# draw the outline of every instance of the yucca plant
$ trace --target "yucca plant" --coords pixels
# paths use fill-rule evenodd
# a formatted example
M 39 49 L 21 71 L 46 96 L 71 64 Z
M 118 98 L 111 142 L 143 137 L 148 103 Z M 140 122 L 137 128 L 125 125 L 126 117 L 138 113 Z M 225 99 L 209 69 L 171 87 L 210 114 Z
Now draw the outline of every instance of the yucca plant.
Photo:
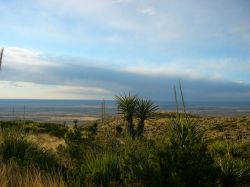
M 248 164 L 245 160 L 239 159 L 235 159 L 229 154 L 231 153 L 227 153 L 223 158 L 219 158 L 217 161 L 217 163 L 220 169 L 221 173 L 220 179 L 221 185 L 222 187 L 226 187 L 235 186 L 235 184 L 239 183 L 244 183 L 244 178 L 250 177 L 249 176 L 249 174 L 250 168 Z
M 163 171 L 167 173 L 166 177 L 169 181 L 171 186 L 214 186 L 217 179 L 217 173 L 218 171 L 216 167 L 214 167 L 214 161 L 212 157 L 208 151 L 206 143 L 203 140 L 203 133 L 199 127 L 197 120 L 186 113 L 186 107 L 182 90 L 180 82 L 179 87 L 181 96 L 182 106 L 182 113 L 179 112 L 178 100 L 177 98 L 176 89 L 174 86 L 174 92 L 175 100 L 177 111 L 177 115 L 174 115 L 170 120 L 170 146 L 165 150 L 165 157 L 168 162 L 165 164 L 163 159 Z
M 86 178 L 87 186 L 94 186 L 92 185 L 101 186 L 116 186 L 115 184 L 119 182 L 120 178 L 119 159 L 119 155 L 115 153 L 111 152 L 103 152 L 105 153 L 99 155 L 91 153 L 85 155 L 85 162 L 82 169 L 85 174 L 86 172 Z
M 196 120 L 190 118 L 182 117 L 184 116 L 179 116 L 179 117 L 171 119 L 171 143 L 176 146 L 183 147 L 191 146 L 197 143 L 201 142 L 202 138 L 202 132 L 200 128 L 198 127 L 197 122 Z
M 138 137 L 142 135 L 144 131 L 145 121 L 147 119 L 151 117 L 154 112 L 158 109 L 158 106 L 154 105 L 154 104 L 151 100 L 143 99 L 138 99 L 137 102 L 136 109 L 136 113 L 135 111 L 136 116 L 139 120 L 139 123 L 136 132 L 136 134 Z
M 182 106 L 183 110 L 183 114 L 179 114 L 179 109 L 177 95 L 176 88 L 174 85 L 174 94 L 177 112 L 177 115 L 171 118 L 171 135 L 172 133 L 171 140 L 172 144 L 181 147 L 191 146 L 195 144 L 200 142 L 202 138 L 202 132 L 200 128 L 198 127 L 196 119 L 192 118 L 188 115 L 187 114 L 186 110 L 186 106 L 183 93 L 182 88 L 181 82 L 179 80 L 179 88 L 181 96 Z
M 182 88 L 180 80 L 179 83 L 179 87 L 181 96 L 183 111 L 184 115 L 180 115 L 179 110 L 178 101 L 176 88 L 174 85 L 174 95 L 176 106 L 177 111 L 177 115 L 172 117 L 170 120 L 171 120 L 171 127 L 170 125 L 171 131 L 171 143 L 176 146 L 183 147 L 187 146 L 191 146 L 196 142 L 200 140 L 200 136 L 201 136 L 199 129 L 196 124 L 196 121 L 188 116 L 187 114 L 186 116 L 186 107 L 185 103 Z
M 128 132 L 132 138 L 135 138 L 135 131 L 133 122 L 133 118 L 135 114 L 137 105 L 138 97 L 136 96 L 131 96 L 130 93 L 127 97 L 127 95 L 116 96 L 116 99 L 118 107 L 118 113 L 124 115 L 125 118 L 127 122 L 127 128 Z

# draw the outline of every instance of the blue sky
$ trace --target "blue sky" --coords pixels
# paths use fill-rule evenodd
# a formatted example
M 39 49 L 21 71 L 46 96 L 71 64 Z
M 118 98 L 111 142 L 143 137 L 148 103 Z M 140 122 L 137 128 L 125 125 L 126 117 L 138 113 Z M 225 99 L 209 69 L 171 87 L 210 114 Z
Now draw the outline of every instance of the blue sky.
M 232 100 L 250 101 L 250 1 L 246 0 L 179 0 L 73 0 L 69 1 L 63 0 L 12 0 L 6 1 L 0 0 L 0 45 L 6 48 L 3 61 L 3 67 L 0 73 L 0 85 L 1 91 L 0 98 L 33 98 L 56 99 L 112 99 L 115 95 L 131 92 L 156 100 L 173 100 L 173 84 L 178 84 L 178 80 L 182 81 L 187 100 L 207 101 Z

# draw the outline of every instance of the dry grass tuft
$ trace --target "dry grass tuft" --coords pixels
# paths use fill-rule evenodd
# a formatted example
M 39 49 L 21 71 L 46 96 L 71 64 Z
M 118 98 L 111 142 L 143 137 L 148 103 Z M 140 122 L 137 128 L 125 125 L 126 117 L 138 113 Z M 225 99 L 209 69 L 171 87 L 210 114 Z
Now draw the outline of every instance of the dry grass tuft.
M 6 164 L 0 163 L 0 186 L 3 187 L 65 187 L 67 186 L 60 176 L 43 175 L 39 170 L 35 169 L 19 169 L 21 168 L 14 164 Z
M 59 138 L 54 136 L 52 136 L 48 134 L 29 134 L 27 138 L 29 141 L 38 145 L 43 148 L 55 150 L 59 145 L 65 145 L 65 142 L 63 138 Z

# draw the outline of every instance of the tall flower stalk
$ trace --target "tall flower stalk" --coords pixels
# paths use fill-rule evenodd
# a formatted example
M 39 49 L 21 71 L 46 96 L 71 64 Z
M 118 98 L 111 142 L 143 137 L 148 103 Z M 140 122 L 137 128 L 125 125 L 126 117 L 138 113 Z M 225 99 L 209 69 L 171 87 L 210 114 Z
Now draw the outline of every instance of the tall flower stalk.
M 4 48 L 1 49 L 0 58 L 0 69 L 1 71 L 2 60 L 3 58 Z

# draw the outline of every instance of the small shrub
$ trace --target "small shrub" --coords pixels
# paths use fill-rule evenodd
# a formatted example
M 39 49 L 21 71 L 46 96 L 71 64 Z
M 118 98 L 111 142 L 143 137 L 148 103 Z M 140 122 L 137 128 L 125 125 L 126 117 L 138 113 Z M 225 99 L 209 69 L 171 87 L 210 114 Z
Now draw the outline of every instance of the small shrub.
M 180 117 L 172 118 L 171 119 L 170 129 L 171 133 L 170 140 L 171 138 L 171 144 L 176 147 L 184 148 L 186 147 L 190 147 L 202 141 L 202 136 L 203 136 L 202 132 L 197 123 L 198 122 L 196 119 L 187 117 L 188 116 L 178 116 Z
M 14 121 L 1 121 L 0 126 L 1 129 L 4 129 L 15 128 L 19 126 L 18 122 Z
M 123 128 L 122 127 L 118 125 L 117 127 L 116 125 L 116 132 L 119 134 L 121 134 L 123 130 Z
M 33 165 L 40 168 L 41 169 L 48 170 L 53 169 L 51 170 L 59 169 L 60 167 L 57 162 L 54 155 L 49 151 L 44 149 L 40 149 L 36 146 L 32 145 L 27 148 L 25 152 L 24 158 L 23 158 L 27 165 Z
M 83 141 L 83 140 L 81 131 L 75 128 L 70 128 L 66 133 L 64 137 L 66 144 L 71 145 L 69 144 L 74 144 L 78 145 L 84 142 Z
M 239 184 L 244 183 L 245 179 L 250 177 L 249 172 L 250 172 L 248 163 L 246 161 L 238 159 L 234 159 L 230 154 L 228 154 L 222 158 L 217 160 L 217 164 L 219 165 L 221 173 L 220 178 L 221 186 L 224 187 L 228 187 L 233 186 L 238 183 Z
M 215 142 L 214 142 L 210 145 L 209 146 L 210 153 L 215 157 L 220 156 L 224 156 L 226 154 L 227 150 L 227 144 L 223 142 L 217 141 Z
M 218 174 L 218 170 L 215 166 L 214 161 L 212 157 L 207 150 L 206 145 L 202 144 L 197 144 L 187 148 L 182 148 L 170 146 L 166 146 L 165 150 L 160 153 L 160 160 L 161 172 L 165 179 L 165 183 L 170 186 L 208 186 L 206 187 L 214 186 L 216 182 Z
M 67 153 L 74 163 L 75 162 L 80 162 L 83 154 L 83 146 L 84 148 L 83 142 L 84 142 L 83 140 L 81 131 L 76 128 L 70 128 L 66 133 L 64 137 L 65 142 L 67 145 L 66 149 L 65 147 L 65 152 Z
M 202 131 L 198 128 L 197 121 L 184 115 L 185 116 L 177 116 L 176 118 L 172 118 L 171 122 L 170 131 L 170 143 L 165 146 L 159 153 L 161 170 L 162 174 L 165 179 L 165 183 L 170 186 L 208 186 L 206 187 L 214 186 L 217 179 L 218 170 L 215 166 L 213 157 L 209 153 L 206 143 L 202 141 L 203 135 Z
M 41 169 L 49 170 L 51 169 L 53 170 L 59 168 L 59 166 L 54 156 L 51 152 L 39 148 L 38 146 L 27 141 L 25 136 L 22 132 L 18 131 L 11 129 L 13 130 L 6 130 L 1 133 L 0 156 L 3 162 L 13 161 L 17 162 L 19 165 L 27 167 L 33 166 L 38 167 Z
M 37 125 L 40 130 L 40 133 L 48 133 L 53 136 L 62 137 L 64 137 L 65 133 L 67 132 L 68 128 L 62 125 L 50 123 L 40 123 Z
M 21 160 L 24 158 L 26 151 L 31 145 L 30 143 L 26 141 L 25 137 L 22 133 L 18 132 L 17 131 L 12 129 L 8 130 L 7 129 L 1 132 L 1 134 L 0 155 L 3 161 L 6 161 L 14 158 L 20 160 Z
M 98 123 L 96 122 L 88 128 L 88 131 L 91 133 L 89 134 L 93 136 L 97 134 L 98 127 Z
M 30 123 L 32 124 L 23 125 L 21 129 L 23 130 L 21 131 L 24 131 L 26 133 L 35 132 L 39 132 L 39 127 L 38 129 L 37 125 Z
M 153 142 L 149 142 L 145 139 L 138 139 L 138 140 L 131 141 L 133 140 L 128 140 L 125 142 L 125 146 L 123 151 L 121 153 L 121 159 L 120 163 L 121 173 L 121 180 L 122 178 L 124 184 L 129 186 L 130 185 L 135 186 L 139 185 L 140 186 L 159 186 L 161 181 L 161 177 L 159 168 L 158 159 L 155 153 L 154 146 Z

